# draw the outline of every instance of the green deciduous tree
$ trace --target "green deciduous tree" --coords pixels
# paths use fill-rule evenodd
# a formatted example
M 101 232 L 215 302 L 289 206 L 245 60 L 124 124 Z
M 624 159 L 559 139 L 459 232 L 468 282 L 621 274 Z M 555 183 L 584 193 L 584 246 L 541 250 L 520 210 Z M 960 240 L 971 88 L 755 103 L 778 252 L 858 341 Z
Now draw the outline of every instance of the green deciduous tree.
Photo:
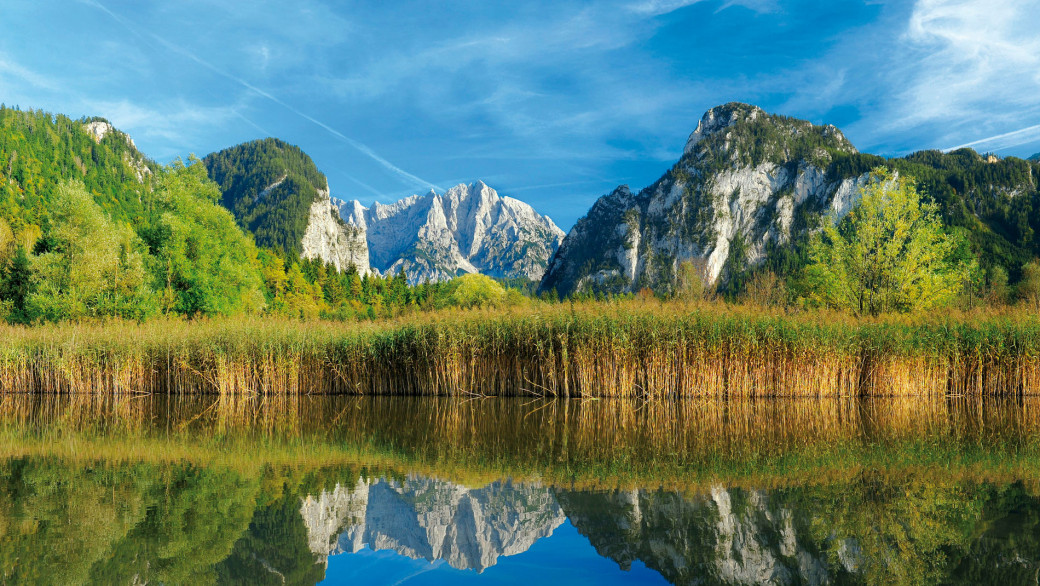
M 145 236 L 154 254 L 153 274 L 155 278 L 155 287 L 164 303 L 164 310 L 189 315 L 227 315 L 261 310 L 264 304 L 262 289 L 263 284 L 257 250 L 251 239 L 238 228 L 231 213 L 217 204 L 220 194 L 218 187 L 208 179 L 204 166 L 192 158 L 187 165 L 178 161 L 163 171 L 155 197 L 157 218 Z
M 810 244 L 810 262 L 806 269 L 807 298 L 817 303 L 858 313 L 875 315 L 889 311 L 909 312 L 945 305 L 955 299 L 973 272 L 972 264 L 955 258 L 958 241 L 945 231 L 933 204 L 922 202 L 912 179 L 894 174 L 884 168 L 876 168 L 862 190 L 860 203 L 838 224 L 828 222 Z
M 1022 268 L 1022 277 L 1017 287 L 1018 297 L 1025 303 L 1035 309 L 1040 309 L 1040 260 L 1035 259 L 1025 264 Z
M 154 303 L 146 282 L 142 245 L 134 231 L 127 226 L 115 224 L 87 192 L 81 183 L 67 181 L 59 189 L 53 207 L 47 250 L 32 259 L 34 290 L 26 299 L 26 317 L 32 319 L 55 320 L 110 316 L 143 318 L 154 310 Z
M 476 306 L 480 307 L 495 306 L 501 304 L 505 299 L 505 289 L 492 278 L 476 273 L 461 276 L 453 279 L 448 285 L 450 292 L 448 298 L 451 305 L 467 308 Z

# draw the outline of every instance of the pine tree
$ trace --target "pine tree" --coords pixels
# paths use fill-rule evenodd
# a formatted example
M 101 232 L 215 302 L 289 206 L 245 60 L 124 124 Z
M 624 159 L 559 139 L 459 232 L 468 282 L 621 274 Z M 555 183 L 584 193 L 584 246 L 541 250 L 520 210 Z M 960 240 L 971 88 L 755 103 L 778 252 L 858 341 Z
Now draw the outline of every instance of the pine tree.
M 24 247 L 18 246 L 7 268 L 4 272 L 0 281 L 0 299 L 11 304 L 8 316 L 8 320 L 15 323 L 27 323 L 31 321 L 31 317 L 26 312 L 26 301 L 33 291 L 32 272 L 29 258 Z

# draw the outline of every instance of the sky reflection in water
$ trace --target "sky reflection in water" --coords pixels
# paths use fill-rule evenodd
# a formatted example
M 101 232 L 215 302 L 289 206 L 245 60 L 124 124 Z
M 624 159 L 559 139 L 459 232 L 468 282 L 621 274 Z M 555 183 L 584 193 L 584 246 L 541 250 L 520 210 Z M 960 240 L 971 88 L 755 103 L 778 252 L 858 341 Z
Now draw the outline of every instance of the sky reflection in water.
M 67 398 L 3 397 L 0 414 L 0 582 L 11 583 L 403 583 L 821 583 L 972 583 L 1032 581 L 1040 570 L 1040 404 L 1032 400 L 968 401 L 690 402 L 633 406 L 622 402 L 560 402 L 297 398 L 283 404 L 232 404 L 211 398 L 76 402 Z

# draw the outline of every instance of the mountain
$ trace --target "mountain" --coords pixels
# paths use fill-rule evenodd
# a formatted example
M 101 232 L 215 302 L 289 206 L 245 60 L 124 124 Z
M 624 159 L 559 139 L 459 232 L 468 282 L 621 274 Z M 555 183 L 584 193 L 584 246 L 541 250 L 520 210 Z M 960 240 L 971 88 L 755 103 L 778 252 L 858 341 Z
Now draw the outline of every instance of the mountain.
M 32 248 L 31 242 L 39 237 L 51 214 L 53 201 L 62 182 L 70 180 L 80 181 L 96 202 L 115 220 L 122 222 L 139 222 L 148 214 L 155 175 L 159 167 L 139 151 L 128 135 L 115 129 L 104 118 L 74 119 L 37 110 L 21 110 L 0 106 L 0 235 L 0 248 L 6 247 L 5 239 L 14 238 Z
M 1033 161 L 1040 161 L 1040 153 L 1035 153 L 1026 160 Z
M 664 490 L 618 490 L 599 492 L 556 490 L 555 495 L 571 523 L 588 539 L 599 555 L 612 559 L 625 570 L 638 560 L 658 572 L 671 584 L 825 584 L 836 578 L 850 580 L 862 563 L 856 539 L 841 539 L 835 536 L 822 541 L 814 540 L 804 526 L 804 512 L 775 503 L 766 491 L 730 489 L 714 485 L 709 493 L 688 495 Z
M 678 162 L 656 182 L 635 194 L 625 185 L 600 198 L 569 233 L 550 263 L 539 288 L 543 291 L 554 290 L 563 295 L 589 291 L 630 292 L 646 287 L 665 293 L 673 291 L 686 262 L 707 282 L 734 290 L 754 271 L 765 267 L 781 275 L 793 275 L 805 263 L 807 238 L 828 217 L 841 218 L 853 207 L 872 167 L 887 165 L 918 180 L 921 192 L 936 202 L 947 225 L 964 233 L 984 269 L 999 265 L 1016 277 L 1022 264 L 1040 253 L 1040 241 L 1032 238 L 1040 220 L 1031 210 L 1040 208 L 1037 189 L 1040 165 L 1013 158 L 982 157 L 968 148 L 948 153 L 927 150 L 896 160 L 858 152 L 837 128 L 767 113 L 752 105 L 732 103 L 709 109 L 690 136 Z
M 131 138 L 100 117 L 74 120 L 62 115 L 0 107 L 0 288 L 5 298 L 0 301 L 0 319 L 17 323 L 112 317 L 139 319 L 161 314 L 220 315 L 262 310 L 265 303 L 259 255 L 252 240 L 236 224 L 231 214 L 217 203 L 220 192 L 197 159 L 161 167 L 142 155 Z
M 222 205 L 232 211 L 240 225 L 253 234 L 259 246 L 275 249 L 290 258 L 318 258 L 343 270 L 353 263 L 363 275 L 369 271 L 368 251 L 362 231 L 343 222 L 331 200 L 327 179 L 302 150 L 277 139 L 269 138 L 238 145 L 206 156 L 203 160 L 211 178 L 222 188 Z
M 462 274 L 479 272 L 494 277 L 541 279 L 548 261 L 565 235 L 548 217 L 538 214 L 530 205 L 513 198 L 499 196 L 496 191 L 479 180 L 469 185 L 459 184 L 441 195 L 431 190 L 426 196 L 414 195 L 388 205 L 377 203 L 367 209 L 356 201 L 339 203 L 340 214 L 350 224 L 365 232 L 372 267 L 385 274 L 395 274 L 403 269 L 411 283 L 446 280 Z
M 353 553 L 367 547 L 373 550 L 391 550 L 414 559 L 443 560 L 456 569 L 472 569 L 481 571 L 496 564 L 499 557 L 514 555 L 528 550 L 536 541 L 553 533 L 566 519 L 548 488 L 498 481 L 482 488 L 473 489 L 445 481 L 411 476 L 403 481 L 359 479 L 354 487 L 336 486 L 333 491 L 305 497 L 300 508 L 307 534 L 310 550 L 322 559 L 344 552 Z

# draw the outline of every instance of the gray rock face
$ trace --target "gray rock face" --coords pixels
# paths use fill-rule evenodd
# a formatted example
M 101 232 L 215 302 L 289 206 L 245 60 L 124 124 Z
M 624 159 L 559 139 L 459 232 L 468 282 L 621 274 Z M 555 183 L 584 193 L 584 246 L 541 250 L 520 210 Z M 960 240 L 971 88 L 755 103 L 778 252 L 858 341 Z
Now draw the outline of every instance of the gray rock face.
M 332 264 L 339 270 L 346 270 L 352 263 L 362 276 L 369 272 L 369 255 L 364 229 L 342 222 L 337 208 L 332 202 L 328 190 L 320 191 L 310 207 L 307 227 L 301 242 L 301 257 L 309 259 L 316 258 Z M 263 197 L 265 192 L 261 192 L 259 197 Z
M 374 481 L 359 480 L 354 487 L 336 486 L 334 490 L 303 498 L 300 511 L 307 529 L 309 549 L 324 559 L 331 555 L 356 552 L 366 547 L 375 550 L 391 550 L 414 559 L 443 560 L 455 568 L 481 571 L 496 564 L 499 557 L 523 553 L 542 537 L 548 537 L 566 518 L 547 487 L 497 482 L 477 490 L 435 479 L 411 477 L 402 482 L 382 480 Z
M 109 122 L 102 120 L 96 120 L 84 124 L 84 129 L 96 143 L 100 143 L 108 134 L 114 134 L 122 137 L 131 148 L 131 152 L 123 154 L 123 162 L 131 169 L 139 183 L 143 183 L 146 177 L 152 174 L 152 170 L 148 165 L 143 155 L 138 152 L 136 145 L 130 136 L 116 129 Z
M 794 231 L 797 218 L 819 219 L 832 211 L 840 217 L 850 210 L 866 177 L 833 177 L 826 171 L 835 154 L 857 152 L 838 129 L 766 113 L 757 107 L 735 103 L 709 109 L 689 138 L 680 161 L 658 181 L 634 195 L 625 185 L 600 198 L 570 232 L 551 261 L 541 284 L 542 290 L 556 289 L 562 295 L 589 290 L 628 292 L 647 287 L 666 292 L 674 287 L 678 266 L 686 260 L 699 267 L 708 285 L 724 280 L 736 267 L 753 267 L 763 262 L 771 248 L 789 246 Z
M 502 197 L 493 189 L 479 181 L 470 185 L 460 184 L 441 195 L 432 191 L 424 196 L 413 195 L 389 205 L 377 204 L 365 209 L 358 201 L 338 202 L 340 213 L 344 220 L 365 232 L 372 267 L 385 274 L 395 274 L 404 268 L 410 283 L 447 280 L 461 274 L 478 272 L 495 277 L 520 277 L 537 280 L 543 275 L 549 259 L 563 240 L 564 234 L 548 217 L 538 214 L 527 204 L 509 197 Z
M 860 554 L 854 538 L 822 544 L 807 540 L 791 509 L 772 502 L 766 492 L 733 490 L 716 485 L 706 494 L 688 496 L 673 492 L 646 490 L 614 491 L 599 493 L 557 492 L 557 497 L 573 525 L 588 538 L 599 554 L 611 558 L 626 570 L 638 559 L 675 584 L 723 583 L 728 584 L 827 584 L 834 578 L 855 570 Z M 836 549 L 849 560 L 845 567 L 830 567 L 828 549 Z

